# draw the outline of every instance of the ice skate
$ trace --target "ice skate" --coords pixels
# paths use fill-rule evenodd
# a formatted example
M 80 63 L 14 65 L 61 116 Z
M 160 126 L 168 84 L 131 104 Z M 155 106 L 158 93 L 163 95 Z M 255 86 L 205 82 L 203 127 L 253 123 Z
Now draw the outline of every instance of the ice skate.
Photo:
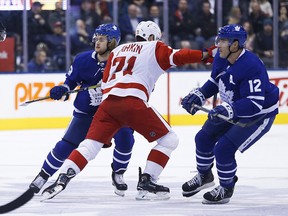
M 31 183 L 28 187 L 34 191 L 34 193 L 38 193 L 47 181 L 49 177 L 47 174 L 42 171 L 35 177 L 35 178 Z
M 49 199 L 51 199 L 54 197 L 66 188 L 67 185 L 72 178 L 75 177 L 76 173 L 75 172 L 72 168 L 69 168 L 67 171 L 67 173 L 63 173 L 59 174 L 58 178 L 57 179 L 54 184 L 53 184 L 44 190 L 42 193 L 43 198 L 42 201 Z
M 190 197 L 194 195 L 200 191 L 201 190 L 211 187 L 215 185 L 214 181 L 214 177 L 212 172 L 210 171 L 209 173 L 204 175 L 199 173 L 190 180 L 186 182 L 182 185 L 182 195 L 185 197 Z
M 123 197 L 125 196 L 125 192 L 128 188 L 127 184 L 125 183 L 123 178 L 123 174 L 118 174 L 113 171 L 112 172 L 112 184 L 114 187 L 114 192 L 115 194 Z
M 232 197 L 234 191 L 234 187 L 230 188 L 225 188 L 221 186 L 219 186 L 213 189 L 213 190 L 208 192 L 203 195 L 204 200 L 201 202 L 204 204 L 224 204 L 229 202 L 231 197 Z M 234 179 L 235 184 L 238 180 L 238 178 L 236 175 L 234 178 Z
M 169 188 L 161 185 L 159 185 L 153 182 L 150 175 L 146 173 L 142 174 L 141 172 L 141 168 L 139 168 L 139 181 L 137 187 L 138 192 L 136 196 L 136 200 L 166 200 L 170 198 L 169 193 L 170 195 L 170 191 Z

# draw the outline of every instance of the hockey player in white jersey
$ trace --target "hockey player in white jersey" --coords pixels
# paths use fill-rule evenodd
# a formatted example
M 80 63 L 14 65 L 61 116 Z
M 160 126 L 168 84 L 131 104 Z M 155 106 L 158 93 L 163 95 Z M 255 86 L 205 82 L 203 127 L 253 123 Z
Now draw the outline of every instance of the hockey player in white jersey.
M 64 135 L 49 152 L 46 157 L 39 173 L 31 183 L 29 187 L 36 193 L 38 193 L 51 176 L 60 168 L 64 161 L 70 154 L 84 140 L 94 115 L 98 108 L 101 102 L 102 94 L 100 87 L 97 88 L 79 92 L 74 101 L 74 106 L 73 117 L 66 130 Z M 83 88 L 99 84 L 102 80 L 104 68 L 105 68 L 109 54 L 118 44 L 121 38 L 121 33 L 118 27 L 113 24 L 109 23 L 100 25 L 95 29 L 95 33 L 93 39 L 94 44 L 94 49 L 80 53 L 76 56 L 69 70 L 66 74 L 66 78 L 63 85 L 53 87 L 50 91 L 50 97 L 54 100 L 60 100 L 64 95 L 65 101 L 70 95 L 66 95 L 67 91 L 74 89 L 78 86 Z M 134 143 L 133 129 L 125 127 L 120 129 L 114 136 L 115 147 L 113 153 L 113 161 L 111 165 L 112 171 L 112 183 L 115 187 L 115 193 L 123 197 L 128 187 L 124 180 L 123 176 L 128 166 L 131 156 Z
M 173 66 L 192 63 L 209 62 L 213 61 L 212 51 L 214 47 L 208 49 L 204 52 L 197 50 L 184 49 L 178 50 L 173 49 L 160 41 L 161 35 L 161 31 L 157 24 L 151 21 L 145 21 L 138 24 L 135 35 L 137 42 L 120 45 L 111 52 L 103 75 L 102 86 L 103 98 L 98 110 L 94 117 L 85 140 L 70 155 L 61 168 L 59 178 L 43 195 L 49 198 L 53 197 L 66 187 L 71 178 L 80 173 L 90 160 L 94 159 L 104 145 L 110 142 L 114 134 L 123 126 L 130 127 L 142 135 L 150 142 L 156 141 L 157 143 L 152 149 L 148 156 L 146 165 L 143 174 L 139 168 L 139 181 L 137 187 L 138 193 L 135 199 L 168 199 L 170 191 L 168 187 L 163 186 L 156 183 L 161 173 L 165 167 L 169 159 L 171 154 L 176 148 L 179 142 L 177 136 L 171 127 L 155 109 L 148 104 L 149 97 L 153 90 L 156 82 L 160 75 Z
M 210 187 L 214 185 L 214 177 L 211 170 L 215 161 L 220 185 L 211 191 L 204 194 L 203 204 L 211 204 L 228 203 L 233 194 L 235 184 L 238 179 L 236 175 L 237 166 L 235 155 L 237 150 L 243 153 L 269 131 L 278 112 L 279 95 L 279 91 L 278 87 L 271 83 L 264 64 L 256 55 L 245 49 L 245 45 L 247 34 L 242 26 L 233 24 L 220 28 L 216 40 L 219 51 L 216 55 L 213 63 L 213 67 L 210 79 L 200 88 L 191 91 L 182 101 L 183 108 L 193 115 L 199 110 L 193 104 L 200 106 L 204 105 L 206 99 L 219 92 L 221 103 L 209 112 L 208 119 L 195 137 L 196 147 L 196 158 L 198 174 L 195 177 L 183 184 L 183 196 L 188 197 L 192 196 L 201 190 Z M 231 121 L 240 123 L 247 127 L 240 127 L 239 124 L 230 124 Z M 219 115 L 226 116 L 226 121 L 219 117 Z

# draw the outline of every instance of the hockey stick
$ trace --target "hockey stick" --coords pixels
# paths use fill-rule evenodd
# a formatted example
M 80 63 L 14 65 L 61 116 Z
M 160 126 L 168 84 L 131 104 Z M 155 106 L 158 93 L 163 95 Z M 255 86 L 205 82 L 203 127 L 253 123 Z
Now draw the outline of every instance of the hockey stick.
M 213 108 L 215 108 L 217 104 L 217 93 L 213 95 L 213 99 L 212 102 Z
M 99 87 L 102 85 L 100 84 L 95 85 L 86 87 L 85 87 L 78 89 L 72 90 L 67 92 L 62 96 L 68 95 L 66 94 L 76 93 L 78 92 L 87 90 Z M 46 96 L 44 97 L 28 101 L 25 102 L 19 105 L 20 106 L 26 106 L 32 103 L 48 99 L 52 98 L 50 96 Z
M 3 214 L 9 212 L 18 208 L 22 206 L 32 199 L 34 196 L 34 192 L 33 190 L 29 188 L 20 196 L 14 200 L 4 205 L 0 206 L 0 214 Z
M 247 123 L 235 122 L 229 119 L 227 118 L 229 117 L 219 114 L 215 115 L 223 120 L 228 122 L 234 125 L 236 125 L 242 127 L 249 127 L 253 125 L 266 116 L 264 115 L 257 119 L 251 122 Z M 192 106 L 191 111 L 193 107 L 194 107 L 198 109 L 207 113 L 208 113 L 212 110 L 210 110 L 204 107 L 200 106 L 196 104 L 192 104 Z

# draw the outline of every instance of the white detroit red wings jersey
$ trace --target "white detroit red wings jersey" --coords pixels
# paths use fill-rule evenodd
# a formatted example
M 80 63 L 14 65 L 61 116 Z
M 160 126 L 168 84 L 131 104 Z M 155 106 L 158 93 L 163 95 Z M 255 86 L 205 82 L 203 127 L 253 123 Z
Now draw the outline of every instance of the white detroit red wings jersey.
M 131 96 L 137 97 L 143 100 L 148 101 L 148 100 L 156 82 L 160 76 L 166 70 L 172 66 L 177 66 L 190 63 L 201 62 L 202 55 L 202 51 L 186 49 L 176 50 L 159 41 L 153 41 L 149 42 L 137 42 L 120 45 L 111 52 L 103 75 L 102 88 L 104 101 L 109 95 L 114 95 L 122 97 Z

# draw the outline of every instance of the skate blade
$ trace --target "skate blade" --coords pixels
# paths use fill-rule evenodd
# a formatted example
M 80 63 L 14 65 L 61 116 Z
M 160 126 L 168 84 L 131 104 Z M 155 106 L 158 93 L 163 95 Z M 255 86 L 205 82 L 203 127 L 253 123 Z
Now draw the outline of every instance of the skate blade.
M 124 197 L 125 195 L 125 191 L 121 190 L 119 190 L 115 188 L 114 191 L 115 194 L 119 196 Z
M 42 202 L 53 198 L 62 191 L 64 190 L 62 189 L 64 189 L 62 185 L 58 185 L 54 187 L 53 190 L 54 191 L 47 191 L 49 190 L 45 191 L 45 189 L 42 194 L 42 199 L 40 201 Z
M 140 192 L 139 190 L 135 198 L 137 200 L 166 200 L 170 199 L 170 193 L 168 192 L 158 192 L 155 194 L 156 193 L 151 193 L 148 191 L 141 190 Z
M 209 204 L 207 205 L 211 204 L 209 205 L 214 204 L 225 204 L 229 202 L 230 200 L 230 198 L 225 198 L 225 199 L 218 201 L 208 201 L 210 200 L 203 199 L 202 204 Z

